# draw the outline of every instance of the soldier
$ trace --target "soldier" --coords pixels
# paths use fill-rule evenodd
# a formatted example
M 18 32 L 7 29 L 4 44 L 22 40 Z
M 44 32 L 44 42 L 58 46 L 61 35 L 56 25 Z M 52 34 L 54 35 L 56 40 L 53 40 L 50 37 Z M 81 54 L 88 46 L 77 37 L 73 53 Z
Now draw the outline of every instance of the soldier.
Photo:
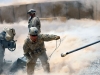
M 46 49 L 44 43 L 44 41 L 49 41 L 56 40 L 60 39 L 60 36 L 55 35 L 43 34 L 38 34 L 38 29 L 35 27 L 31 27 L 29 30 L 29 36 L 25 41 L 25 42 L 23 46 L 24 54 L 27 58 L 28 59 L 27 62 L 27 73 L 28 75 L 32 75 L 34 73 L 34 69 L 37 59 L 39 58 L 42 64 L 44 71 L 46 71 L 48 74 L 50 71 L 50 66 L 49 68 L 48 58 L 46 53 Z
M 0 34 L 0 73 L 4 72 L 3 71 L 2 66 L 3 68 L 3 63 L 4 57 L 5 47 L 6 49 L 5 44 L 7 47 L 7 43 L 11 43 L 9 42 L 14 39 L 15 33 L 15 29 L 11 28 L 4 28 L 4 29 Z
M 38 31 L 39 29 L 39 34 L 41 31 L 41 25 L 40 21 L 38 17 L 36 17 L 36 10 L 35 9 L 31 9 L 26 13 L 30 15 L 30 17 L 28 23 L 28 28 L 33 27 L 37 27 Z

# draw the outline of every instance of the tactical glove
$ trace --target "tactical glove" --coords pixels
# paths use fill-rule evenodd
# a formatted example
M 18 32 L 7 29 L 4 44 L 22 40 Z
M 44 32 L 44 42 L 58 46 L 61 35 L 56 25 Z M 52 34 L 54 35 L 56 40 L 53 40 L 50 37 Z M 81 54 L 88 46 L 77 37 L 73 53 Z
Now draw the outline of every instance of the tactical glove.
M 31 59 L 31 57 L 29 53 L 27 53 L 23 55 L 28 59 Z
M 60 36 L 56 36 L 55 40 L 61 39 L 60 38 Z

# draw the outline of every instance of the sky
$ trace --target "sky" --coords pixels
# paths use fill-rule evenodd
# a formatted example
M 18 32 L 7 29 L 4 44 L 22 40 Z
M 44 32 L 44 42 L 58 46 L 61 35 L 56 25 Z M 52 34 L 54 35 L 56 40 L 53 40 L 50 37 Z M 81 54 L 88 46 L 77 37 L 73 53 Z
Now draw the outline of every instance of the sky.
M 0 0 L 0 3 L 5 3 L 6 2 L 6 3 L 10 3 L 10 2 L 16 1 L 16 0 Z M 63 0 L 49 0 L 49 1 L 63 1 Z M 48 1 L 48 0 L 38 0 L 38 1 Z M 21 0 L 21 1 L 25 1 L 25 0 Z M 28 0 L 28 1 L 32 1 L 32 0 Z M 68 0 L 65 0 L 65 1 L 68 1 Z M 19 1 L 19 0 L 18 1 Z M 34 1 L 34 0 L 33 0 Z
M 61 1 L 74 1 L 72 0 L 0 0 L 0 6 L 3 5 L 1 6 L 5 5 L 4 6 L 7 5 L 13 5 L 18 3 L 19 4 L 34 3 L 41 2 L 48 2 Z M 77 0 L 73 0 L 75 1 Z M 6 3 L 7 4 L 5 4 L 5 3 Z
M 0 3 L 9 3 L 13 1 L 14 0 L 0 0 Z

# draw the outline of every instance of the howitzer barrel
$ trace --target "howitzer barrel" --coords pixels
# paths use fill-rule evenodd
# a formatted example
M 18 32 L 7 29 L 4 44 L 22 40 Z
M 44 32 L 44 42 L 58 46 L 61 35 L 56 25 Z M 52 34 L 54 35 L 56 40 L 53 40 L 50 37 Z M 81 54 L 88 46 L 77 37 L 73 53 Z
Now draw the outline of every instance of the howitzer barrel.
M 96 41 L 96 42 L 86 45 L 82 47 L 76 49 L 69 52 L 63 53 L 62 52 L 61 57 L 64 57 L 69 54 L 80 50 L 84 48 L 88 47 L 95 44 L 99 43 L 100 41 Z

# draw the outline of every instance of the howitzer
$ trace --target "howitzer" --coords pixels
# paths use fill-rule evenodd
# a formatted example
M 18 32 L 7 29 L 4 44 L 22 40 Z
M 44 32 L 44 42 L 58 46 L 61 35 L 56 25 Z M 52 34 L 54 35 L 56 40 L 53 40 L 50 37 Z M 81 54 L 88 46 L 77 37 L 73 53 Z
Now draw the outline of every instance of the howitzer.
M 99 43 L 100 41 L 97 41 L 95 42 L 84 46 L 71 51 L 64 53 L 61 54 L 61 57 L 65 57 L 67 55 L 80 50 L 84 48 L 88 47 L 95 44 Z

